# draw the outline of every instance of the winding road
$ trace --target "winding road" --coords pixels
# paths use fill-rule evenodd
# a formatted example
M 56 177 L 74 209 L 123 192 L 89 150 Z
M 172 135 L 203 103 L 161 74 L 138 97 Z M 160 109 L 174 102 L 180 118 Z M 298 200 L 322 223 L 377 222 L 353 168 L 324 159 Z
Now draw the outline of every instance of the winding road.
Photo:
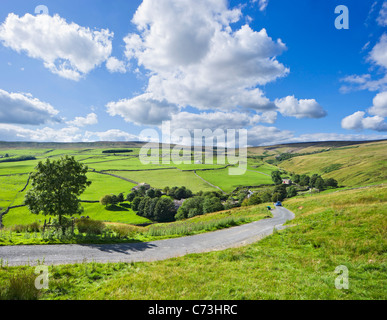
M 0 258 L 3 264 L 8 264 L 9 266 L 26 265 L 35 265 L 44 261 L 45 265 L 71 264 L 87 262 L 97 262 L 101 263 L 112 262 L 128 262 L 151 261 L 163 260 L 192 253 L 199 253 L 223 250 L 229 248 L 247 245 L 255 242 L 273 233 L 274 228 L 278 229 L 282 229 L 285 222 L 294 219 L 294 214 L 290 211 L 282 207 L 278 207 L 272 210 L 273 218 L 260 220 L 252 223 L 213 232 L 178 238 L 142 243 L 137 243 L 105 245 L 50 245 L 28 246 L 6 246 L 0 247 Z

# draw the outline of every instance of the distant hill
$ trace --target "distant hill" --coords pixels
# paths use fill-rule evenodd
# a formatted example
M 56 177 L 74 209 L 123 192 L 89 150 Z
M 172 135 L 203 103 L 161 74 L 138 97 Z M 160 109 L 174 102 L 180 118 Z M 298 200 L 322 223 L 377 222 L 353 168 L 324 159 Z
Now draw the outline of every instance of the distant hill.
M 123 147 L 128 148 L 137 148 L 141 147 L 146 143 L 142 142 L 91 142 L 64 143 L 54 142 L 8 142 L 0 141 L 0 149 L 15 148 L 38 148 L 43 149 L 48 148 L 61 149 L 84 148 L 119 148 Z
M 367 185 L 377 183 L 387 182 L 387 140 L 380 140 L 376 141 L 348 141 L 318 142 L 287 144 L 265 147 L 249 148 L 249 156 L 263 156 L 266 162 L 272 163 L 289 172 L 294 172 L 298 174 L 312 174 L 316 173 L 321 175 L 325 178 L 335 178 L 341 185 L 348 186 L 356 186 Z

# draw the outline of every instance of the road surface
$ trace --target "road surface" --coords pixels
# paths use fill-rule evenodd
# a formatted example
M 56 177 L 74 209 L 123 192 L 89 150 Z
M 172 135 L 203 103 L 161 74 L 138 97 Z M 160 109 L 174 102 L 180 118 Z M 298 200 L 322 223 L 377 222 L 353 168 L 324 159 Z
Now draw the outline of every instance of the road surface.
M 141 243 L 97 245 L 49 245 L 27 246 L 6 246 L 0 247 L 0 259 L 6 264 L 10 266 L 25 265 L 35 265 L 44 261 L 44 265 L 72 264 L 87 262 L 97 262 L 101 263 L 112 262 L 131 262 L 164 260 L 170 258 L 182 256 L 192 253 L 199 253 L 223 250 L 229 248 L 247 245 L 255 242 L 273 233 L 274 228 L 281 229 L 286 221 L 294 219 L 294 214 L 288 210 L 282 207 L 278 207 L 272 210 L 273 218 L 265 219 L 244 225 L 207 233 L 200 234 L 186 237 Z

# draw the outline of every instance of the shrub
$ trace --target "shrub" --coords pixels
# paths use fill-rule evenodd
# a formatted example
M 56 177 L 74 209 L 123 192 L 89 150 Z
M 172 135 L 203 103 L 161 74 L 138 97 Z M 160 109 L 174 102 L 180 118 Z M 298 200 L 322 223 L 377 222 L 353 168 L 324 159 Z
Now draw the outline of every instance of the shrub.
M 10 274 L 9 278 L 8 283 L 4 288 L 0 288 L 0 300 L 36 300 L 39 298 L 40 292 L 35 286 L 35 282 L 36 276 L 33 272 L 23 271 L 16 274 Z
M 101 221 L 94 220 L 83 218 L 76 220 L 76 224 L 77 228 L 80 233 L 84 233 L 98 235 L 103 233 L 105 229 L 105 224 Z
M 117 234 L 118 237 L 122 239 L 123 238 L 129 238 L 134 236 L 137 231 L 137 228 L 128 225 L 110 225 L 109 228 L 112 231 Z

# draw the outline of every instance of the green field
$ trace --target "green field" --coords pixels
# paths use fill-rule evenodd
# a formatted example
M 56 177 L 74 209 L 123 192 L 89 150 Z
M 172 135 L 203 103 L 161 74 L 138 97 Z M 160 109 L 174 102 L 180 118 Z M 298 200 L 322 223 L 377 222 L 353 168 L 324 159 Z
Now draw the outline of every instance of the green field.
M 131 179 L 140 183 L 144 182 L 149 184 L 155 188 L 163 189 L 164 187 L 185 186 L 194 192 L 217 190 L 205 182 L 196 176 L 195 176 L 194 172 L 187 171 L 183 171 L 176 169 L 169 169 L 165 170 L 157 170 L 139 171 L 127 172 L 111 171 L 111 173 L 127 178 Z
M 202 254 L 192 254 L 184 257 L 149 263 L 116 263 L 100 264 L 94 263 L 63 266 L 51 266 L 49 270 L 51 276 L 49 289 L 40 293 L 38 299 L 60 299 L 85 300 L 89 299 L 134 300 L 179 300 L 183 299 L 224 300 L 259 300 L 268 299 L 301 300 L 385 300 L 387 296 L 386 259 L 387 240 L 385 212 L 387 212 L 386 186 L 381 186 L 306 197 L 298 197 L 284 203 L 296 213 L 296 219 L 290 223 L 294 226 L 246 247 Z M 9 267 L 3 266 L 0 270 L 0 282 L 3 288 L 7 288 L 9 273 L 22 276 L 28 280 L 29 272 L 33 283 L 33 267 Z M 334 283 L 339 275 L 334 271 L 338 266 L 346 266 L 349 271 L 349 289 L 337 290 Z
M 255 172 L 249 171 L 243 176 L 228 176 L 227 171 L 224 164 L 216 164 L 216 156 L 213 164 L 194 163 L 190 164 L 143 164 L 138 157 L 140 148 L 130 148 L 133 152 L 124 154 L 120 153 L 101 153 L 105 150 L 112 150 L 113 148 L 75 148 L 67 147 L 65 143 L 62 148 L 19 149 L 15 148 L 9 149 L 4 148 L 0 150 L 0 157 L 6 154 L 10 157 L 27 155 L 36 157 L 36 160 L 9 162 L 0 163 L 0 207 L 4 210 L 10 205 L 22 205 L 25 194 L 29 187 L 24 192 L 18 193 L 25 185 L 29 175 L 39 162 L 48 158 L 54 160 L 66 155 L 74 156 L 76 160 L 86 164 L 89 168 L 88 178 L 92 183 L 81 196 L 81 200 L 97 201 L 106 194 L 117 194 L 121 193 L 128 194 L 137 183 L 145 182 L 156 188 L 184 186 L 196 193 L 200 191 L 218 191 L 218 182 L 224 191 L 232 191 L 235 186 L 256 184 L 271 183 L 271 179 L 267 176 Z M 135 215 L 131 212 L 110 212 L 98 204 L 88 204 L 84 203 L 84 215 L 97 220 L 133 224 L 141 224 L 149 221 Z M 3 223 L 7 228 L 16 225 L 29 224 L 35 221 L 43 222 L 45 217 L 30 214 L 26 207 L 11 209 L 3 218 Z M 249 161 L 249 170 L 257 170 L 269 174 L 273 168 L 260 162 Z
M 272 180 L 270 176 L 265 175 L 257 171 L 247 171 L 242 175 L 229 175 L 228 169 L 221 169 L 223 170 L 205 171 L 197 171 L 197 174 L 205 180 L 216 186 L 220 187 L 223 191 L 227 192 L 231 192 L 238 187 L 243 186 L 256 186 L 266 184 L 272 184 Z

